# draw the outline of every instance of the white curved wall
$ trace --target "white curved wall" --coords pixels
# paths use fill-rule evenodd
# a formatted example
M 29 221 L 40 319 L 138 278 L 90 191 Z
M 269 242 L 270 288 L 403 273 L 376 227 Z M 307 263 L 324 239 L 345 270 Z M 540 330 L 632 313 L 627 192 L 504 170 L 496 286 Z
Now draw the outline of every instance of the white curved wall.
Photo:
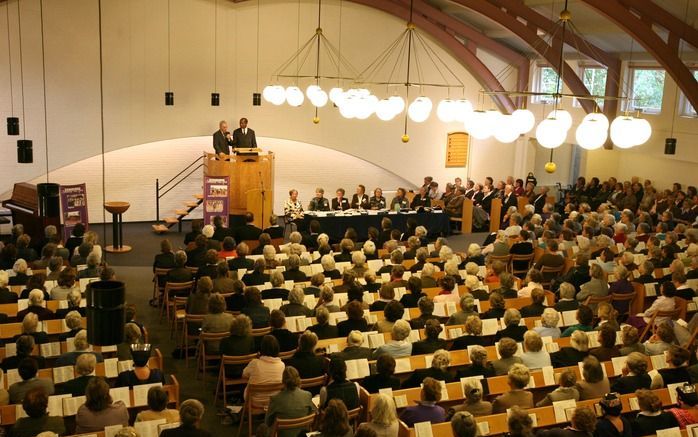
M 384 169 L 364 160 L 332 149 L 295 141 L 260 137 L 259 142 L 265 149 L 276 153 L 274 196 L 274 212 L 281 214 L 290 188 L 298 188 L 301 201 L 306 205 L 318 185 L 324 187 L 328 197 L 333 196 L 336 189 L 342 187 L 349 193 L 353 193 L 357 184 L 362 183 L 371 191 L 374 187 L 382 187 L 387 191 L 392 191 L 399 186 L 412 188 L 408 181 Z M 106 200 L 129 201 L 132 206 L 124 216 L 124 221 L 151 221 L 155 219 L 155 184 L 157 178 L 163 184 L 202 154 L 202 150 L 210 148 L 211 136 L 201 136 L 154 142 L 112 151 L 105 155 Z M 87 183 L 87 188 L 90 222 L 102 222 L 102 185 L 101 156 L 97 155 L 56 170 L 51 174 L 51 180 L 61 184 Z M 194 200 L 192 195 L 202 191 L 203 169 L 199 169 L 164 197 L 161 202 L 161 218 L 174 215 L 172 211 L 184 207 L 183 202 Z M 200 208 L 193 212 L 192 217 L 201 217 Z M 32 182 L 42 182 L 43 175 Z M 108 213 L 105 220 L 110 221 L 111 217 Z

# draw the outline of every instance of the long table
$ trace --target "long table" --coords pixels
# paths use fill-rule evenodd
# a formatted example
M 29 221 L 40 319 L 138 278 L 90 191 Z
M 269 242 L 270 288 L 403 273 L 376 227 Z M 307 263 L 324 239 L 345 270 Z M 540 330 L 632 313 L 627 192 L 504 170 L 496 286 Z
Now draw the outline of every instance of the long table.
M 377 214 L 349 215 L 310 215 L 306 213 L 299 225 L 301 231 L 308 231 L 310 221 L 317 220 L 320 224 L 322 232 L 328 234 L 332 240 L 341 240 L 347 228 L 352 227 L 357 231 L 359 240 L 367 239 L 369 227 L 374 227 L 380 230 L 381 220 L 385 217 L 391 218 L 393 229 L 406 230 L 407 219 L 414 218 L 419 225 L 427 227 L 430 239 L 449 234 L 449 218 L 446 213 L 440 212 L 403 213 L 389 212 Z

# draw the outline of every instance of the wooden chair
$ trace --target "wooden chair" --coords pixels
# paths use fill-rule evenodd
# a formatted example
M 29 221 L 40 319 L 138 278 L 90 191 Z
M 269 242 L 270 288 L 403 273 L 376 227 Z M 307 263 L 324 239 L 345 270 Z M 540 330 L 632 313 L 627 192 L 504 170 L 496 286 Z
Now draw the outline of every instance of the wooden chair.
M 509 270 L 511 274 L 517 277 L 524 277 L 530 269 L 533 263 L 534 254 L 532 253 L 528 255 L 518 255 L 512 254 L 510 258 L 509 265 Z M 514 268 L 515 262 L 526 262 L 526 269 L 518 269 Z
M 353 429 L 355 433 L 358 427 L 361 422 L 361 418 L 363 411 L 363 406 L 360 406 L 356 408 L 348 411 L 348 419 L 351 424 L 352 422 Z
M 156 305 L 162 299 L 162 295 L 164 292 L 165 286 L 161 284 L 161 280 L 165 278 L 171 269 L 155 268 L 153 275 L 153 293 L 152 300 Z
M 612 295 L 609 295 L 605 296 L 589 296 L 584 303 L 587 306 L 593 305 L 597 305 L 602 302 L 606 302 L 610 303 L 612 301 L 613 297 Z
M 189 359 L 189 353 L 190 347 L 198 345 L 197 344 L 200 334 L 197 328 L 194 334 L 189 333 L 191 327 L 200 328 L 204 317 L 204 315 L 192 314 L 185 314 L 183 324 L 182 346 L 185 352 L 185 367 L 188 367 Z
M 214 402 L 218 400 L 219 389 L 222 390 L 223 403 L 224 407 L 227 403 L 227 387 L 246 384 L 247 380 L 241 377 L 239 378 L 228 377 L 227 369 L 234 366 L 238 366 L 242 367 L 245 366 L 254 359 L 259 356 L 255 353 L 247 355 L 239 356 L 234 356 L 222 355 L 220 359 L 220 364 L 219 375 L 215 393 Z
M 541 283 L 546 289 L 549 289 L 551 283 L 553 279 L 560 275 L 564 267 L 564 265 L 556 267 L 550 267 L 544 266 L 540 269 L 544 279 Z
M 172 303 L 173 311 L 173 316 L 171 320 L 171 328 L 170 337 L 177 339 L 178 328 L 180 324 L 183 325 L 185 316 L 188 297 L 182 296 L 175 296 Z
M 658 311 L 652 315 L 649 322 L 645 327 L 640 336 L 640 341 L 644 341 L 646 336 L 655 323 L 658 317 L 665 318 L 669 318 L 673 320 L 677 320 L 682 309 L 677 307 L 673 310 L 669 311 Z M 674 297 L 675 300 L 680 298 Z
M 508 267 L 509 265 L 510 259 L 510 255 L 498 256 L 492 255 L 488 255 L 487 259 L 489 263 L 494 263 L 495 261 L 499 261 L 503 263 L 504 265 Z
M 271 327 L 263 327 L 265 328 L 260 328 L 252 329 L 250 334 L 254 337 L 262 337 L 271 333 Z
M 230 332 L 211 333 L 207 332 L 201 332 L 197 349 L 197 372 L 201 372 L 204 385 L 206 380 L 206 374 L 207 370 L 216 366 L 220 360 L 221 355 L 218 352 L 214 353 L 207 353 L 207 343 L 213 341 L 220 341 L 226 337 L 230 336 Z
M 246 417 L 248 421 L 248 436 L 253 436 L 253 415 L 265 412 L 271 397 L 283 389 L 283 383 L 274 383 L 272 384 L 248 384 L 245 395 L 245 402 L 242 409 L 238 435 L 241 435 L 242 429 Z
M 279 358 L 282 360 L 286 360 L 292 358 L 295 353 L 296 353 L 296 349 L 293 349 L 293 350 L 281 352 L 279 354 Z
M 310 431 L 314 430 L 314 425 L 317 418 L 317 412 L 307 416 L 293 419 L 281 419 L 277 418 L 274 423 L 271 432 L 271 436 L 275 437 L 279 435 L 279 431 L 287 430 L 300 429 L 304 429 Z
M 322 375 L 318 377 L 312 378 L 301 379 L 301 383 L 300 388 L 306 390 L 314 388 L 319 387 L 325 386 L 327 382 L 327 375 Z
M 161 322 L 164 314 L 169 322 L 170 318 L 170 309 L 174 303 L 174 294 L 189 294 L 192 290 L 194 286 L 194 281 L 177 283 L 171 282 L 166 283 L 164 294 L 161 305 L 160 318 Z
M 634 314 L 632 311 L 634 301 L 637 295 L 636 291 L 631 293 L 623 294 L 615 293 L 611 294 L 611 303 L 616 302 L 627 302 L 627 306 L 628 310 L 622 314 L 618 315 L 623 315 L 627 314 L 628 315 Z
M 462 213 L 460 217 L 450 217 L 449 223 L 460 223 L 460 233 L 466 234 L 472 233 L 472 221 L 473 209 L 474 205 L 472 200 L 466 198 L 463 202 L 462 209 Z

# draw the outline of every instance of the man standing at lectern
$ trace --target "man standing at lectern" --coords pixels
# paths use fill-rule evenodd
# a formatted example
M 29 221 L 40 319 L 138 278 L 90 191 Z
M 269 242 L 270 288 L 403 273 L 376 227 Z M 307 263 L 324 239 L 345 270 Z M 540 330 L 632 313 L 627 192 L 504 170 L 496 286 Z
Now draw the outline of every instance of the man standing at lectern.
M 241 118 L 239 123 L 240 127 L 234 130 L 233 135 L 233 140 L 231 145 L 235 148 L 257 148 L 256 138 L 254 130 L 247 128 L 248 120 L 245 118 Z
M 233 146 L 233 142 L 232 137 L 228 129 L 227 122 L 224 120 L 219 122 L 219 130 L 213 134 L 213 144 L 214 150 L 216 155 L 223 158 L 223 155 L 228 155 L 230 152 L 229 146 Z

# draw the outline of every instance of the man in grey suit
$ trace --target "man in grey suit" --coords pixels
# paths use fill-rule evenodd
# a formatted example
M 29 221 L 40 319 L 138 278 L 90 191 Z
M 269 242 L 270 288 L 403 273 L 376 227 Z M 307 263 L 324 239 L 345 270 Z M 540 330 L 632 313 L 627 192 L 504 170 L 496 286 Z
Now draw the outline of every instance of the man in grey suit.
M 284 370 L 282 376 L 282 382 L 285 388 L 277 394 L 271 397 L 265 418 L 265 425 L 271 429 L 276 419 L 294 419 L 310 415 L 317 410 L 312 401 L 312 395 L 310 392 L 300 389 L 301 380 L 297 369 L 291 366 L 287 366 Z M 297 427 L 296 429 L 281 430 L 276 434 L 280 437 L 296 437 L 302 429 Z M 261 435 L 258 429 L 257 435 Z
M 38 363 L 34 358 L 28 357 L 22 360 L 18 366 L 18 372 L 22 380 L 9 386 L 9 400 L 10 404 L 21 404 L 26 393 L 33 388 L 40 387 L 46 391 L 47 395 L 53 395 L 56 390 L 52 381 L 48 379 L 41 379 L 37 378 L 38 368 Z
M 240 127 L 234 130 L 233 134 L 233 138 L 231 146 L 235 148 L 257 148 L 256 136 L 254 130 L 247 127 L 249 121 L 245 118 L 241 118 L 239 123 Z
M 230 152 L 229 146 L 233 146 L 233 140 L 231 135 L 228 130 L 228 126 L 227 121 L 223 120 L 219 122 L 219 130 L 213 134 L 213 144 L 214 150 L 217 156 L 222 157 L 222 155 L 228 155 Z
M 590 267 L 590 272 L 591 280 L 588 282 L 580 286 L 580 291 L 575 298 L 581 303 L 585 302 L 587 298 L 591 296 L 598 297 L 608 296 L 609 292 L 608 284 L 604 279 L 604 273 L 602 267 L 598 264 L 592 264 Z M 589 306 L 595 311 L 597 305 L 594 304 Z

